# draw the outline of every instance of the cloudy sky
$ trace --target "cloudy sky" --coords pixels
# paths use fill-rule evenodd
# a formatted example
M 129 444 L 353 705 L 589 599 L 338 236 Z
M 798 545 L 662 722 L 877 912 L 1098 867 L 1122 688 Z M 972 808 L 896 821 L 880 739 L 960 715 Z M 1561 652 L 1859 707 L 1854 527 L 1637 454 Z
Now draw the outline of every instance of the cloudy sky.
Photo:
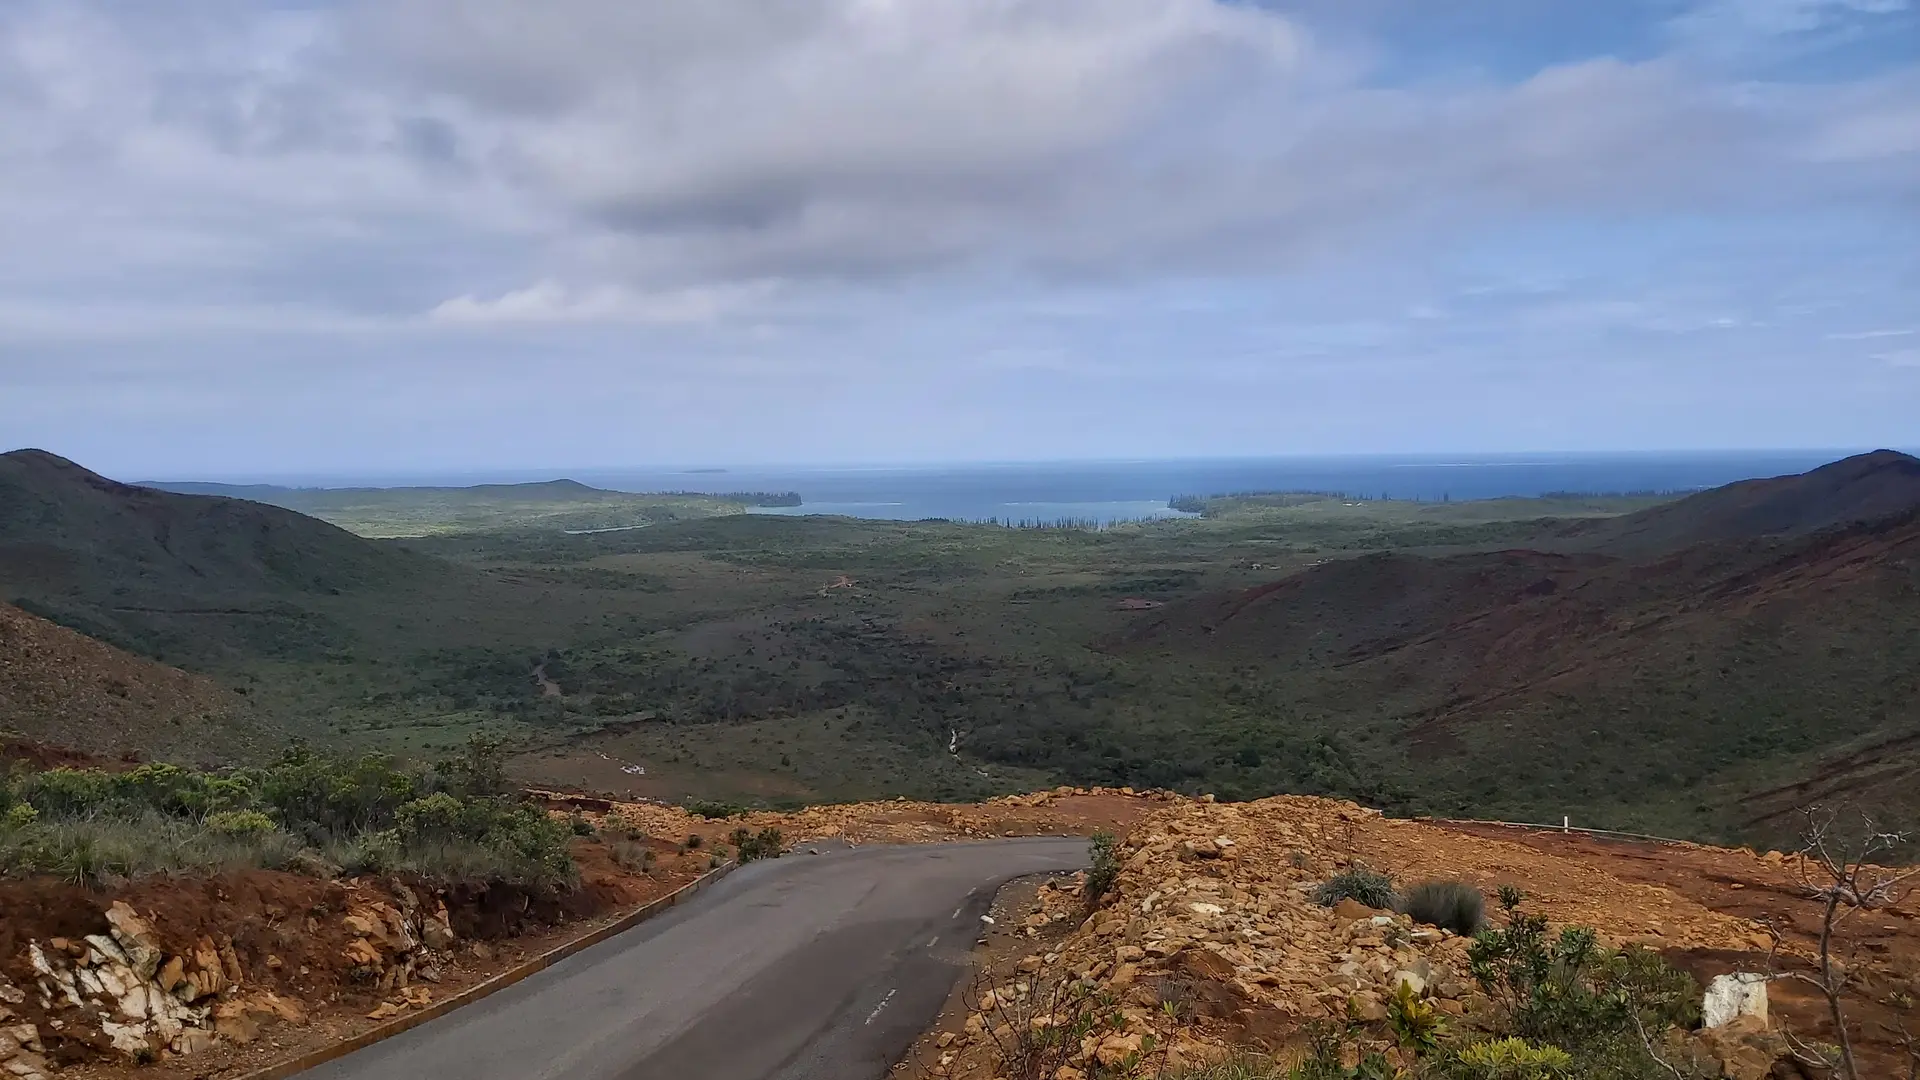
M 0 446 L 41 445 L 113 473 L 150 475 L 798 462 L 895 462 L 1354 452 L 1823 447 L 1920 444 L 1920 12 L 1906 0 L 1302 0 L 547 0 L 7 0 L 0 4 Z

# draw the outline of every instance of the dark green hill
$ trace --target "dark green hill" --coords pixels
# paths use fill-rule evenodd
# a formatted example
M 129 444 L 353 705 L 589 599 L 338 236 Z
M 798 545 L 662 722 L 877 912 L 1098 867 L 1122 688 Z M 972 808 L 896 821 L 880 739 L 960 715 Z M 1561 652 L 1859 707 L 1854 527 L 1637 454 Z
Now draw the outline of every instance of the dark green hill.
M 308 603 L 322 597 L 375 593 L 459 573 L 441 561 L 356 537 L 342 529 L 279 507 L 224 497 L 178 494 L 118 483 L 43 450 L 20 450 L 0 455 L 0 598 L 137 652 L 183 658 L 239 654 L 276 654 L 325 646 L 340 633 Z
M 249 500 L 296 509 L 307 503 L 330 505 L 357 498 L 422 498 L 432 496 L 465 496 L 478 499 L 511 498 L 526 501 L 550 500 L 572 502 L 585 498 L 604 497 L 615 500 L 630 498 L 627 494 L 592 487 L 571 479 L 557 479 L 549 481 L 508 484 L 486 484 L 461 487 L 317 488 L 259 484 L 255 485 L 237 485 L 212 482 L 140 481 L 137 486 L 180 494 L 207 495 Z
M 1840 460 L 1807 473 L 1733 483 L 1626 516 L 1574 525 L 1565 533 L 1582 547 L 1629 556 L 1676 550 L 1705 542 L 1741 542 L 1766 537 L 1801 536 L 1827 529 L 1890 518 L 1920 504 L 1920 459 L 1893 450 L 1881 450 Z
M 1170 656 L 1240 675 L 1254 671 L 1283 700 L 1306 713 L 1339 717 L 1366 760 L 1418 810 L 1544 820 L 1580 811 L 1649 829 L 1712 829 L 1720 836 L 1772 838 L 1794 793 L 1817 789 L 1823 800 L 1876 801 L 1904 823 L 1920 822 L 1920 797 L 1888 798 L 1884 774 L 1860 767 L 1864 747 L 1893 746 L 1910 758 L 1920 732 L 1920 460 L 1885 452 L 1844 460 L 1805 475 L 1731 485 L 1646 512 L 1579 528 L 1597 552 L 1500 551 L 1441 556 L 1389 553 L 1326 563 L 1264 585 L 1186 598 L 1142 619 L 1112 643 L 1123 657 Z

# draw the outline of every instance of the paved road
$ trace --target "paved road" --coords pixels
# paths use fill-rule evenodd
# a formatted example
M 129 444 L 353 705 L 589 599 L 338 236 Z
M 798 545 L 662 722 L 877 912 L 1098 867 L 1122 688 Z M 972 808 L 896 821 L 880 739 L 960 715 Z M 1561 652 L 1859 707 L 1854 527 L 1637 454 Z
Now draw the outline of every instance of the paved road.
M 1010 877 L 1085 866 L 1085 841 L 1033 839 L 863 849 L 753 863 L 724 878 L 696 899 L 475 1004 L 301 1076 L 311 1080 L 879 1080 L 937 1015 L 963 967 L 995 890 Z

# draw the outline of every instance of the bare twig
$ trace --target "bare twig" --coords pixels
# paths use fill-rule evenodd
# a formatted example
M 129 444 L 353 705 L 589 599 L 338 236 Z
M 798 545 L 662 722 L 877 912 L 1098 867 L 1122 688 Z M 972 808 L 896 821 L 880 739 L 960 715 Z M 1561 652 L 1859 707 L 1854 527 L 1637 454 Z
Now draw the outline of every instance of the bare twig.
M 1811 806 L 1803 812 L 1807 822 L 1799 862 L 1802 887 L 1808 897 L 1822 904 L 1816 974 L 1789 973 L 1771 978 L 1792 978 L 1814 985 L 1825 998 L 1840 1051 L 1842 1080 L 1861 1080 L 1841 1000 L 1852 978 L 1848 966 L 1837 963 L 1834 954 L 1836 931 L 1846 919 L 1858 913 L 1891 906 L 1906 896 L 1905 883 L 1920 873 L 1920 866 L 1897 872 L 1875 865 L 1873 859 L 1890 854 L 1908 839 L 1902 834 L 1878 830 L 1870 818 L 1863 818 L 1862 838 L 1848 845 L 1834 838 L 1835 814 Z M 1797 1056 L 1802 1044 L 1788 1032 Z
M 1646 1054 L 1657 1065 L 1676 1080 L 1686 1080 L 1685 1076 L 1673 1065 L 1663 1058 L 1656 1048 L 1638 1013 L 1637 1008 L 1630 1010 L 1630 1016 Z

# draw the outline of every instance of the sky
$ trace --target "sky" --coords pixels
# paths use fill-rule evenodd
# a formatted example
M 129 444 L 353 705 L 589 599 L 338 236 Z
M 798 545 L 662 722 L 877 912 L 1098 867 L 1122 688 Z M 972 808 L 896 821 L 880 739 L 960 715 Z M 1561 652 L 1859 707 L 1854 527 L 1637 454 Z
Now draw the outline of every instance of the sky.
M 40 446 L 116 475 L 181 478 L 281 473 L 1498 451 L 1910 446 L 1920 442 L 1920 10 L 1904 0 L 695 0 L 7 0 L 0 4 L 0 447 Z

